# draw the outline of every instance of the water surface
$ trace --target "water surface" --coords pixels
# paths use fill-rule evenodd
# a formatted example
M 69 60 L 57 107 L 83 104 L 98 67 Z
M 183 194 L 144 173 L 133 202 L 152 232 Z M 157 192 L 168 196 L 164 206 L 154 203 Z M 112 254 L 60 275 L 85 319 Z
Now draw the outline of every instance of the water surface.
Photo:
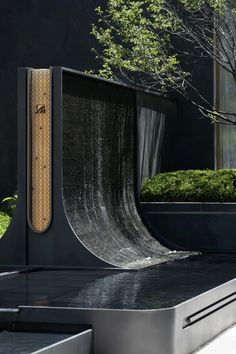
M 61 270 L 39 271 L 18 275 L 14 277 L 0 280 L 0 307 L 15 308 L 22 305 L 33 306 L 42 306 L 111 309 L 157 309 L 174 306 L 235 278 L 236 274 L 236 255 L 200 255 L 159 265 L 148 269 L 136 271 L 102 270 Z

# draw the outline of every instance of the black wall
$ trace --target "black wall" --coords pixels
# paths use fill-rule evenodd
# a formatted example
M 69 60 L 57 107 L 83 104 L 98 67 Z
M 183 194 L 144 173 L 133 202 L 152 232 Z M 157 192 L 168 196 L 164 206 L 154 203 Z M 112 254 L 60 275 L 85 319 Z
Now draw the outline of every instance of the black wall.
M 105 1 L 97 0 L 58 0 L 54 1 L 48 0 L 9 0 L 0 2 L 0 95 L 0 149 L 1 153 L 0 166 L 0 197 L 12 194 L 16 189 L 16 169 L 17 163 L 16 159 L 17 139 L 16 135 L 17 119 L 16 95 L 17 67 L 34 67 L 65 66 L 81 70 L 83 70 L 96 67 L 97 63 L 93 53 L 91 53 L 91 48 L 96 46 L 96 42 L 89 34 L 91 29 L 90 24 L 95 21 L 95 17 L 94 8 Z
M 178 122 L 175 134 L 176 138 L 175 145 L 175 160 L 173 163 L 173 168 L 177 170 L 180 169 L 206 169 L 204 168 L 214 169 L 214 127 L 210 120 L 202 117 L 201 113 L 192 104 L 187 102 L 183 97 L 177 97 L 178 109 Z M 193 81 L 201 94 L 210 102 L 213 103 L 213 61 L 206 59 L 195 59 L 195 62 L 185 68 L 192 74 Z
M 66 66 L 80 70 L 95 68 L 98 64 L 91 50 L 92 47 L 96 47 L 96 42 L 90 35 L 90 24 L 95 22 L 96 17 L 94 11 L 95 6 L 106 4 L 106 0 L 9 0 L 0 2 L 0 100 L 0 149 L 1 153 L 0 166 L 0 198 L 12 194 L 16 189 L 17 178 L 16 173 L 17 162 L 16 157 L 17 144 L 16 129 L 17 120 L 16 93 L 17 67 L 27 66 L 32 67 Z M 193 112 L 192 108 L 180 101 L 179 106 L 179 121 L 175 145 L 173 145 L 173 168 L 200 168 L 213 166 L 213 130 L 208 122 L 194 119 L 199 116 L 199 112 Z M 196 77 L 203 78 L 208 90 L 211 79 L 209 67 L 204 66 L 196 71 Z

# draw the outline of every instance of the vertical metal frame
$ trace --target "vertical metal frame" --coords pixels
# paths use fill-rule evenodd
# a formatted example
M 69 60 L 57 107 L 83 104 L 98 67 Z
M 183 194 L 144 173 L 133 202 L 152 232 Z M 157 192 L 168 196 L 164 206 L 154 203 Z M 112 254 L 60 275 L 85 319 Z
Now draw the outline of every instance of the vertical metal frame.
M 220 110 L 221 108 L 222 81 L 221 78 L 221 68 L 219 64 L 218 64 L 216 60 L 214 60 L 213 70 L 214 70 L 213 80 L 214 104 L 216 110 Z M 214 150 L 215 169 L 221 169 L 222 167 L 222 140 L 221 127 L 219 124 L 215 123 L 214 128 Z M 214 49 L 216 53 L 216 55 L 219 47 L 219 42 L 215 34 L 214 37 L 214 44 L 215 48 Z
M 221 108 L 221 93 L 222 89 L 221 76 L 221 69 L 219 64 L 215 62 L 214 65 L 214 99 L 214 103 L 216 110 L 220 110 Z M 215 133 L 215 169 L 219 169 L 222 168 L 222 139 L 221 128 L 220 124 L 215 123 Z

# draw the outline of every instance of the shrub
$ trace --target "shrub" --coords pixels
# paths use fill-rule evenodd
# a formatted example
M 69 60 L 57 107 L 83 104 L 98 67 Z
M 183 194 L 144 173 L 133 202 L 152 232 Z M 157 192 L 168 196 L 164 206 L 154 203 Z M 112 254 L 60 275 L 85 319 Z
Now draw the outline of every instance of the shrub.
M 2 211 L 6 213 L 11 217 L 13 217 L 14 212 L 16 208 L 18 196 L 16 195 L 15 195 L 11 197 L 7 197 L 3 199 L 1 203 Z
M 5 213 L 4 212 L 0 212 L 0 238 L 1 238 L 7 229 L 11 221 L 11 217 Z
M 145 179 L 141 194 L 141 201 L 154 202 L 236 202 L 236 169 L 224 169 L 222 170 L 183 170 L 172 172 L 161 173 L 149 179 Z

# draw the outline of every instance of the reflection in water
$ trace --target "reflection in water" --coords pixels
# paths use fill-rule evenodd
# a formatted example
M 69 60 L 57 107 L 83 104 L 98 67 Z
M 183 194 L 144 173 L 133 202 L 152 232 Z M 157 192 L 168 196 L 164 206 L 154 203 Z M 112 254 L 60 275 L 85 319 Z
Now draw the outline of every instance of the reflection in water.
M 174 306 L 235 278 L 236 274 L 236 255 L 202 255 L 191 257 L 187 259 L 171 262 L 147 269 L 139 271 L 85 270 L 69 270 L 39 271 L 20 275 L 10 279 L 1 279 L 0 298 L 0 307 L 5 308 L 23 306 L 44 306 L 109 309 L 156 309 Z
M 172 262 L 157 267 L 135 272 L 130 272 L 111 275 L 94 281 L 89 284 L 77 293 L 76 292 L 68 296 L 68 306 L 76 307 L 101 308 L 146 309 L 156 309 L 174 306 L 215 287 L 236 277 L 236 257 L 232 255 L 231 259 L 232 263 L 221 256 L 213 257 L 215 256 L 196 256 L 189 259 Z M 224 274 L 227 269 L 228 274 Z
M 84 307 L 85 302 L 88 308 L 105 308 L 109 307 L 112 299 L 117 299 L 120 297 L 122 300 L 122 308 L 134 308 L 137 301 L 137 296 L 140 290 L 141 285 L 140 281 L 140 277 L 137 272 L 132 273 L 122 273 L 109 276 L 102 278 L 97 280 L 93 283 L 88 284 L 88 286 L 80 291 L 77 295 L 75 294 L 68 299 L 70 306 L 75 307 Z M 130 281 L 132 276 L 132 285 Z

